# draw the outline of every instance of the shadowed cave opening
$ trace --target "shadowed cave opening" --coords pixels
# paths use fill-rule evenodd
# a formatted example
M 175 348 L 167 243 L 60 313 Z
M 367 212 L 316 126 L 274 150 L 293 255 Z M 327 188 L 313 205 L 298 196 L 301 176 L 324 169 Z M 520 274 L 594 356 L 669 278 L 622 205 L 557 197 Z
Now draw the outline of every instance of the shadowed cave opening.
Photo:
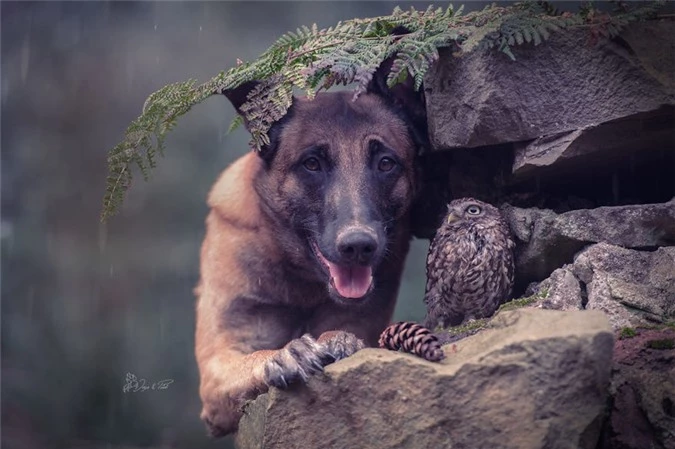
M 586 152 L 567 158 L 561 158 L 550 165 L 533 168 L 523 173 L 512 174 L 518 144 L 510 143 L 486 147 L 454 149 L 430 152 L 420 157 L 424 177 L 422 191 L 415 206 L 413 229 L 418 237 L 431 238 L 445 211 L 445 204 L 455 198 L 470 196 L 499 206 L 505 203 L 522 208 L 552 209 L 557 214 L 579 209 L 637 204 L 664 203 L 675 197 L 675 107 L 663 107 L 655 113 L 638 114 L 625 121 L 627 126 L 640 126 L 631 139 L 622 140 L 609 147 L 600 149 L 591 142 L 583 147 Z M 607 124 L 623 126 L 621 119 Z M 602 139 L 602 126 L 596 139 Z

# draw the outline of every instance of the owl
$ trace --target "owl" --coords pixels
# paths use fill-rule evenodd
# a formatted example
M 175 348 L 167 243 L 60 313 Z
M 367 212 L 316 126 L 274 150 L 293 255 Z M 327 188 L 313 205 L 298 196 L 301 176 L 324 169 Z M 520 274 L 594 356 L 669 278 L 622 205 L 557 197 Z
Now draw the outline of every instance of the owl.
M 456 326 L 467 320 L 490 317 L 494 314 L 499 305 L 507 299 L 511 292 L 514 276 L 514 265 L 513 250 L 515 244 L 511 237 L 509 227 L 497 208 L 489 204 L 470 198 L 453 200 L 448 205 L 448 212 L 431 243 L 427 259 L 427 281 L 424 301 L 428 310 L 424 324 L 428 328 Z

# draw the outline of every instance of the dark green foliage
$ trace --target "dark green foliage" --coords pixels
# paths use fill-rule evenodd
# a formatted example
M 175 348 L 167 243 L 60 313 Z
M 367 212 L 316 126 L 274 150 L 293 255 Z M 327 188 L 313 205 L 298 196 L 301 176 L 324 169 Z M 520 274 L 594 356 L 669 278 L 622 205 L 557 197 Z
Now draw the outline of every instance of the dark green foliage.
M 136 164 L 146 179 L 154 166 L 157 153 L 162 154 L 165 135 L 176 125 L 176 120 L 205 99 L 253 80 L 262 81 L 248 96 L 248 100 L 241 108 L 252 136 L 251 146 L 258 150 L 268 142 L 267 132 L 273 123 L 284 115 L 291 103 L 294 88 L 302 90 L 310 97 L 335 85 L 356 84 L 355 95 L 365 91 L 376 70 L 385 59 L 394 58 L 387 82 L 391 86 L 412 77 L 415 89 L 419 89 L 426 73 L 439 56 L 439 48 L 450 47 L 456 56 L 476 50 L 495 48 L 515 60 L 511 47 L 528 43 L 537 45 L 549 38 L 552 33 L 573 27 L 588 27 L 593 41 L 601 37 L 613 37 L 629 22 L 646 18 L 654 14 L 663 2 L 643 3 L 630 10 L 623 7 L 615 16 L 602 13 L 587 5 L 579 13 L 562 13 L 546 1 L 518 3 L 509 7 L 489 6 L 482 10 L 462 15 L 462 8 L 432 8 L 404 11 L 397 7 L 390 16 L 348 20 L 326 29 L 304 27 L 282 36 L 254 62 L 240 64 L 201 85 L 196 85 L 194 80 L 167 86 L 152 94 L 146 102 L 141 115 L 127 129 L 124 140 L 109 152 L 109 173 L 101 217 L 103 221 L 116 212 L 132 179 L 131 166 Z M 245 122 L 239 117 L 232 125 L 231 129 Z
M 625 327 L 620 330 L 620 331 L 619 335 L 620 339 L 626 339 L 635 337 L 637 335 L 637 331 L 633 328 L 629 327 Z
M 661 339 L 651 340 L 646 343 L 646 347 L 653 349 L 662 350 L 675 349 L 675 339 L 669 338 L 665 339 Z

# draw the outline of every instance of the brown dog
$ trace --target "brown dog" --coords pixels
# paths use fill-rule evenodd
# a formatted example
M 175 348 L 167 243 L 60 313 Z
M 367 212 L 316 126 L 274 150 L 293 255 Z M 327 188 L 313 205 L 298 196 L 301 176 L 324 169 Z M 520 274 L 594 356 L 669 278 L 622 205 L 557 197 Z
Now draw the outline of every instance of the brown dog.
M 290 110 L 270 131 L 271 143 L 258 154 L 251 153 L 238 160 L 222 174 L 209 195 L 210 212 L 201 253 L 201 280 L 197 292 L 196 356 L 201 378 L 202 417 L 214 437 L 236 431 L 243 403 L 267 390 L 268 386 L 286 387 L 290 382 L 303 381 L 329 363 L 350 355 L 365 345 L 374 345 L 391 318 L 410 237 L 409 210 L 416 191 L 416 154 L 420 144 L 420 117 L 405 113 L 420 110 L 420 104 L 409 104 L 416 96 L 403 85 L 395 92 L 385 87 L 384 79 L 379 70 L 368 92 L 353 101 L 351 92 L 321 93 L 313 100 L 295 99 Z M 226 93 L 238 111 L 254 83 Z

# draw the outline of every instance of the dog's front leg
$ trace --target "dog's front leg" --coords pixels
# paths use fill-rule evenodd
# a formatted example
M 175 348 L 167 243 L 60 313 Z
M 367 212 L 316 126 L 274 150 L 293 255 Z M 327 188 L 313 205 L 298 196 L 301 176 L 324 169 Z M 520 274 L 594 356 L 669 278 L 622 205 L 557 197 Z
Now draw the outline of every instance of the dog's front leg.
M 327 345 L 315 340 L 311 335 L 305 334 L 300 338 L 294 339 L 273 355 L 265 363 L 263 380 L 266 385 L 285 389 L 290 384 L 299 381 L 307 381 L 310 375 L 323 371 L 324 366 L 334 361 L 335 357 Z
M 201 379 L 200 394 L 203 402 L 202 419 L 206 424 L 212 436 L 222 436 L 237 431 L 238 422 L 242 415 L 242 408 L 247 400 L 251 400 L 267 390 L 269 386 L 285 388 L 292 383 L 306 380 L 312 375 L 323 370 L 324 366 L 335 359 L 328 346 L 317 341 L 308 334 L 300 338 L 294 339 L 278 350 L 261 350 L 246 354 L 234 350 L 232 346 L 208 353 L 201 353 L 199 360 Z M 205 350 L 211 345 L 205 344 L 201 348 Z

